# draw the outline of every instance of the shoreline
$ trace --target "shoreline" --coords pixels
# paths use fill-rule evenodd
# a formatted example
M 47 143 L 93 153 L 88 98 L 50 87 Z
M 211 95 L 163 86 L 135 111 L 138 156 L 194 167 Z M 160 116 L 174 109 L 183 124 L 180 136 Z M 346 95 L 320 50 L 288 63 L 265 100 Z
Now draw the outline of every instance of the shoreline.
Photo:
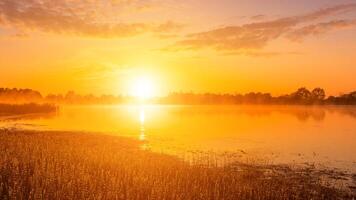
M 3 129 L 0 132 L 0 147 L 2 155 L 0 177 L 1 184 L 0 195 L 11 197 L 19 195 L 26 197 L 44 197 L 54 199 L 58 199 L 62 197 L 81 199 L 88 197 L 87 195 L 113 197 L 120 199 L 153 199 L 154 195 L 159 195 L 157 199 L 173 198 L 178 199 L 196 199 L 201 195 L 206 199 L 217 197 L 214 199 L 230 199 L 251 198 L 258 194 L 262 198 L 284 199 L 289 198 L 327 199 L 355 197 L 355 188 L 350 187 L 348 191 L 342 189 L 337 182 L 333 186 L 326 181 L 320 171 L 314 171 L 310 168 L 296 170 L 288 166 L 277 165 L 271 166 L 257 165 L 235 162 L 225 166 L 217 166 L 213 162 L 209 164 L 189 163 L 173 156 L 140 149 L 140 141 L 129 138 L 83 132 L 45 131 L 11 130 Z M 325 171 L 337 179 L 344 179 L 342 175 L 335 172 Z M 16 193 L 9 193 L 9 188 Z

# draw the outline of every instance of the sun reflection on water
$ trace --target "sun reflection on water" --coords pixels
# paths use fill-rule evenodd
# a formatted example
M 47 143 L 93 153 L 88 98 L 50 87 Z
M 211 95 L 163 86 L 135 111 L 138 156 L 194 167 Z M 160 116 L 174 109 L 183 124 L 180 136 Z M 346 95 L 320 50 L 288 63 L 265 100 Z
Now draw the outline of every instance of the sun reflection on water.
M 139 111 L 139 116 L 140 128 L 139 137 L 138 139 L 143 142 L 145 142 L 141 145 L 141 149 L 145 150 L 148 149 L 148 146 L 146 142 L 145 124 L 145 110 L 144 106 L 140 106 Z

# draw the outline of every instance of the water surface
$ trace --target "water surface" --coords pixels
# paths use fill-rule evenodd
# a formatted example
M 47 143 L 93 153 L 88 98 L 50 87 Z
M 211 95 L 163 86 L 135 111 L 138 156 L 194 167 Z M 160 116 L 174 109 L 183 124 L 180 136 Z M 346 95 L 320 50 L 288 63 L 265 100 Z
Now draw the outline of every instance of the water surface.
M 63 106 L 58 113 L 51 115 L 31 115 L 11 117 L 3 117 L 0 121 L 0 126 L 22 127 L 34 129 L 103 132 L 117 135 L 137 138 L 143 142 L 143 147 L 157 151 L 172 153 L 177 153 L 189 151 L 238 152 L 247 155 L 263 157 L 276 163 L 301 163 L 306 162 L 355 171 L 356 167 L 356 107 L 348 106 L 207 106 L 147 106 L 134 105 L 130 106 Z

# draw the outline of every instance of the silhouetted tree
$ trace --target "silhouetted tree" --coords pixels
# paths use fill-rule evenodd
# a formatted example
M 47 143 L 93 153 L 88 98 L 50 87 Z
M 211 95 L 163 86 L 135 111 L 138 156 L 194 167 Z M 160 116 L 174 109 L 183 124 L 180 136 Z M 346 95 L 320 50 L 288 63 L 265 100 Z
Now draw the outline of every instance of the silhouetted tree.
M 301 103 L 306 104 L 304 103 L 309 103 L 311 99 L 311 95 L 312 96 L 310 91 L 304 87 L 303 87 L 301 88 L 300 88 L 295 92 L 291 94 L 291 98 L 297 103 Z
M 324 100 L 326 95 L 325 96 L 325 91 L 321 88 L 316 88 L 314 89 L 313 89 L 311 93 L 311 97 L 314 103 L 320 103 Z
M 36 91 L 29 89 L 22 89 L 12 88 L 14 89 L 6 88 L 0 88 L 0 100 L 1 102 L 10 103 L 18 103 L 31 102 L 35 102 L 42 101 L 43 99 L 42 95 L 37 91 Z

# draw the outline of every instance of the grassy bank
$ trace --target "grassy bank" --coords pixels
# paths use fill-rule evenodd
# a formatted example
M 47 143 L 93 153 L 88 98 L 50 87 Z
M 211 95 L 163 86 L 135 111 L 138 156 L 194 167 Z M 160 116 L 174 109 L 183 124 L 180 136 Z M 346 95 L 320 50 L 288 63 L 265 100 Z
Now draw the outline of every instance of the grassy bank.
M 307 174 L 298 173 L 288 169 L 288 173 L 267 173 L 258 167 L 238 164 L 233 164 L 223 167 L 218 167 L 214 165 L 190 165 L 174 157 L 140 150 L 138 141 L 110 136 L 80 133 L 46 132 L 16 131 L 0 130 L 0 199 L 153 199 L 180 199 L 184 200 L 195 199 L 229 199 L 233 200 L 240 199 L 334 199 L 351 198 L 335 188 L 326 187 L 320 184 L 318 177 L 312 177 Z
M 20 115 L 23 114 L 30 114 L 45 113 L 49 113 L 56 112 L 57 108 L 57 106 L 50 104 L 38 104 L 34 103 L 22 104 L 6 104 L 0 103 L 0 116 Z

